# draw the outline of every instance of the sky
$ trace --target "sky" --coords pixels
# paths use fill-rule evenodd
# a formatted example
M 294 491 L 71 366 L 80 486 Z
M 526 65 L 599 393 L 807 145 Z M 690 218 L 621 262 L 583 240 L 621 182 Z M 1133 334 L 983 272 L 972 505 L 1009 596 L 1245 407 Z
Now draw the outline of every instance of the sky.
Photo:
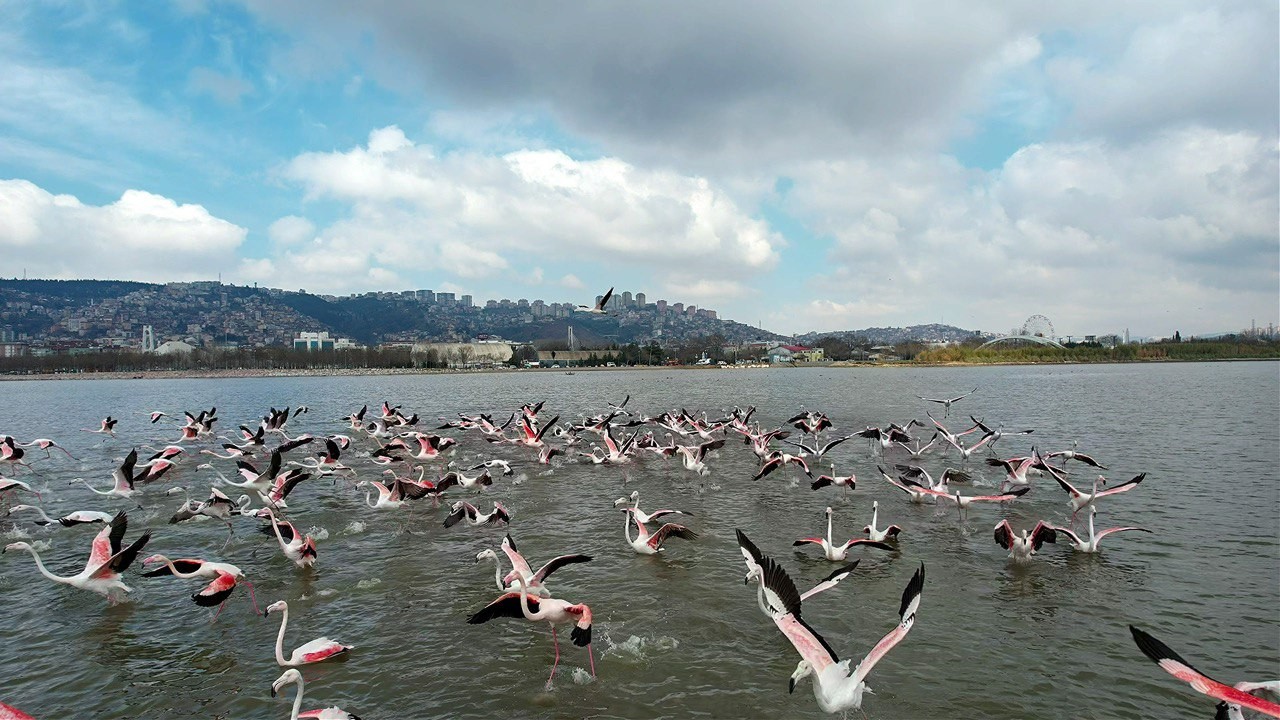
M 1280 10 L 1275 2 L 805 2 L 467 2 L 292 0 L 31 3 L 0 2 L 0 276 L 173 281 L 211 279 L 329 294 L 422 288 L 489 297 L 587 303 L 610 287 L 719 310 L 720 316 L 785 334 L 939 322 L 1004 333 L 1033 315 L 1047 316 L 1060 336 L 1130 332 L 1137 336 L 1212 334 L 1280 320 Z

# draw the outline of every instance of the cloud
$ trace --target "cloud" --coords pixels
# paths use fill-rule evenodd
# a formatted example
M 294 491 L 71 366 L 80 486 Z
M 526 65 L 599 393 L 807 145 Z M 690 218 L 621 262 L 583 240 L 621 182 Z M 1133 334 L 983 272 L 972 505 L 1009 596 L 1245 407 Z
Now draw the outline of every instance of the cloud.
M 897 163 L 821 163 L 790 172 L 798 180 L 788 196 L 790 210 L 833 238 L 829 271 L 820 276 L 817 289 L 830 300 L 791 305 L 789 314 L 822 329 L 936 321 L 941 317 L 963 327 L 1000 331 L 1034 313 L 1049 315 L 1061 331 L 1111 333 L 1132 323 L 1168 322 L 1165 310 L 1202 333 L 1245 326 L 1251 316 L 1272 317 L 1280 281 L 1280 236 L 1277 227 L 1280 167 L 1274 142 L 1252 133 L 1192 128 L 1165 132 L 1129 145 L 1098 141 L 1043 143 L 1026 146 L 992 174 L 966 170 L 945 156 L 900 158 Z
M 196 67 L 191 70 L 188 77 L 188 89 L 197 94 L 207 94 L 224 105 L 233 106 L 238 106 L 242 98 L 253 91 L 253 86 L 241 77 L 233 74 L 224 74 L 207 67 Z
M 559 284 L 563 287 L 570 289 L 581 289 L 585 288 L 584 283 L 574 274 L 570 273 L 565 275 L 559 280 Z
M 316 230 L 315 225 L 305 218 L 290 215 L 280 218 L 272 223 L 268 228 L 268 239 L 277 246 L 287 246 L 296 245 L 313 237 Z
M 140 190 L 128 190 L 115 202 L 101 206 L 86 205 L 71 195 L 54 195 L 26 180 L 0 180 L 0 244 L 10 271 L 24 267 L 31 276 L 58 278 L 104 278 L 159 281 L 214 278 L 223 267 L 229 269 L 235 264 L 235 253 L 248 234 L 245 229 L 213 216 L 201 205 L 180 204 L 171 199 Z
M 662 170 L 645 170 L 612 157 L 578 161 L 557 150 L 521 150 L 499 155 L 460 151 L 439 156 L 432 148 L 415 144 L 396 126 L 373 130 L 366 145 L 339 152 L 305 153 L 289 161 L 279 172 L 285 180 L 301 185 L 309 201 L 333 201 L 350 209 L 346 216 L 319 231 L 316 242 L 288 249 L 288 262 L 276 263 L 282 272 L 307 265 L 323 282 L 354 289 L 353 283 L 367 281 L 369 268 L 392 267 L 401 272 L 440 272 L 471 280 L 515 274 L 528 283 L 527 267 L 593 261 L 628 264 L 629 269 L 666 274 L 673 263 L 699 267 L 709 296 L 726 296 L 727 279 L 764 273 L 776 265 L 781 238 L 762 221 L 751 217 L 706 179 Z

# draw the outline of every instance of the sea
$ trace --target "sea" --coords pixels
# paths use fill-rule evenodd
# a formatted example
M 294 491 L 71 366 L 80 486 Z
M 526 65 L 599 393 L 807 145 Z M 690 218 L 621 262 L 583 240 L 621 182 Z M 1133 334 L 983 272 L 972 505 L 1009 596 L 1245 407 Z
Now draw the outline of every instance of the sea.
M 30 467 L 0 467 L 42 494 L 10 493 L 0 503 L 38 502 L 53 517 L 84 508 L 128 512 L 128 542 L 145 529 L 154 533 L 144 552 L 236 563 L 253 583 L 259 608 L 281 598 L 290 604 L 284 652 L 322 635 L 356 646 L 343 660 L 304 667 L 306 709 L 336 705 L 363 718 L 818 718 L 811 677 L 787 693 L 799 655 L 760 609 L 734 535 L 739 528 L 805 591 L 838 567 L 795 539 L 824 534 L 828 506 L 838 540 L 860 536 L 878 501 L 879 523 L 903 528 L 893 550 L 854 548 L 858 567 L 845 581 L 803 603 L 803 616 L 841 658 L 857 663 L 896 623 L 903 590 L 921 564 L 926 578 L 917 617 L 909 635 L 874 668 L 859 718 L 1209 718 L 1215 703 L 1148 662 L 1131 639 L 1130 624 L 1150 632 L 1208 675 L 1225 682 L 1275 679 L 1280 651 L 1280 364 L 1273 362 L 905 368 L 662 369 L 362 377 L 37 381 L 0 383 L 0 434 L 56 439 L 75 457 L 29 448 Z M 1096 556 L 1046 544 L 1028 565 L 1014 564 L 992 535 L 1001 519 L 1016 529 L 1069 522 L 1068 495 L 1049 477 L 1033 477 L 1031 493 L 1011 503 L 974 503 L 962 518 L 952 504 L 913 504 L 876 469 L 913 461 L 899 447 L 883 450 L 855 436 L 814 462 L 813 473 L 856 474 L 856 489 L 810 489 L 810 479 L 792 465 L 753 482 L 758 460 L 735 433 L 708 458 L 706 476 L 652 454 L 618 466 L 584 462 L 591 436 L 547 466 L 529 448 L 485 442 L 477 431 L 440 430 L 460 442 L 444 460 L 427 463 L 427 478 L 494 458 L 510 461 L 513 472 L 482 492 L 451 490 L 447 499 L 508 507 L 510 526 L 442 526 L 449 509 L 424 500 L 396 510 L 374 510 L 356 481 L 383 477 L 367 455 L 376 442 L 340 419 L 367 404 L 373 416 L 384 401 L 418 415 L 424 431 L 464 414 L 488 413 L 501 422 L 526 403 L 544 403 L 539 419 L 571 423 L 604 412 L 625 400 L 634 418 L 680 409 L 714 418 L 737 406 L 769 429 L 804 411 L 823 411 L 834 425 L 823 441 L 875 426 L 935 419 L 954 432 L 972 427 L 971 416 L 1012 433 L 968 460 L 935 449 L 916 461 L 935 475 L 950 466 L 974 476 L 960 493 L 995 493 L 1004 473 L 984 460 L 1078 448 L 1107 467 L 1068 463 L 1069 481 L 1084 489 L 1101 473 L 1112 486 L 1146 473 L 1136 489 L 1098 500 L 1097 527 L 1138 526 L 1150 531 L 1112 534 Z M 0 699 L 38 718 L 287 718 L 296 688 L 271 696 L 279 615 L 256 616 L 245 588 L 238 588 L 218 618 L 190 600 L 203 581 L 141 577 L 141 562 L 125 573 L 133 592 L 120 603 L 43 579 L 25 551 L 0 555 Z M 130 500 L 99 497 L 72 479 L 103 488 L 130 449 L 176 442 L 182 413 L 217 407 L 217 429 L 230 436 L 275 408 L 303 406 L 285 431 L 354 438 L 342 459 L 356 475 L 310 478 L 289 495 L 287 518 L 317 541 L 318 563 L 307 571 L 292 565 L 253 517 L 235 518 L 232 536 L 220 521 L 168 523 L 186 493 L 201 499 L 221 474 L 234 477 L 235 463 L 198 453 L 225 441 L 190 442 L 180 466 Z M 555 556 L 581 552 L 592 561 L 560 568 L 546 581 L 554 596 L 592 608 L 595 677 L 586 652 L 559 632 L 560 668 L 548 684 L 555 652 L 548 625 L 504 618 L 473 625 L 465 620 L 499 595 L 492 563 L 475 560 L 508 533 L 535 567 Z M 0 518 L 0 543 L 33 542 L 51 572 L 71 576 L 83 568 L 96 526 L 38 527 L 28 511 Z M 624 514 L 613 501 L 635 490 L 644 510 L 677 509 L 697 540 L 670 539 L 655 557 L 635 554 L 624 539 Z M 119 419 L 114 437 L 90 433 L 107 414 Z M 921 400 L 970 393 L 949 409 Z M 316 451 L 305 446 L 288 456 L 301 461 Z M 151 425 L 151 410 L 170 414 Z M 932 426 L 911 431 L 927 440 Z

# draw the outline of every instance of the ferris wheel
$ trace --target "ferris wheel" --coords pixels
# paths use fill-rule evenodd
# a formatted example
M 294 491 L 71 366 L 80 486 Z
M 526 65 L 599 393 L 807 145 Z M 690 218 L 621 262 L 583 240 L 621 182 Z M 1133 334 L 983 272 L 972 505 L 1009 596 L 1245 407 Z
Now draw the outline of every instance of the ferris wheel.
M 1036 314 L 1029 317 L 1024 323 L 1021 329 L 1020 334 L 1024 336 L 1045 338 L 1051 340 L 1055 340 L 1055 333 L 1053 325 L 1047 317 L 1039 314 Z

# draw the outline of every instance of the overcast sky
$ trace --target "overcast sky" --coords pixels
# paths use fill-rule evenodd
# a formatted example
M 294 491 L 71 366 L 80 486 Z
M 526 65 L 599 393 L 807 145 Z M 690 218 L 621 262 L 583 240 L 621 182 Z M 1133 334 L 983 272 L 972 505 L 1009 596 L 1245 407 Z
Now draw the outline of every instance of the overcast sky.
M 1132 331 L 1134 335 L 1205 334 L 1280 320 L 1278 13 L 1276 2 L 725 2 L 341 2 L 325 0 L 149 3 L 0 2 L 0 276 L 157 280 L 214 279 L 331 293 L 428 288 L 495 298 L 587 302 L 610 286 L 715 309 L 723 316 L 785 333 L 938 322 L 1004 332 L 1036 313 L 1049 317 L 1060 335 Z

